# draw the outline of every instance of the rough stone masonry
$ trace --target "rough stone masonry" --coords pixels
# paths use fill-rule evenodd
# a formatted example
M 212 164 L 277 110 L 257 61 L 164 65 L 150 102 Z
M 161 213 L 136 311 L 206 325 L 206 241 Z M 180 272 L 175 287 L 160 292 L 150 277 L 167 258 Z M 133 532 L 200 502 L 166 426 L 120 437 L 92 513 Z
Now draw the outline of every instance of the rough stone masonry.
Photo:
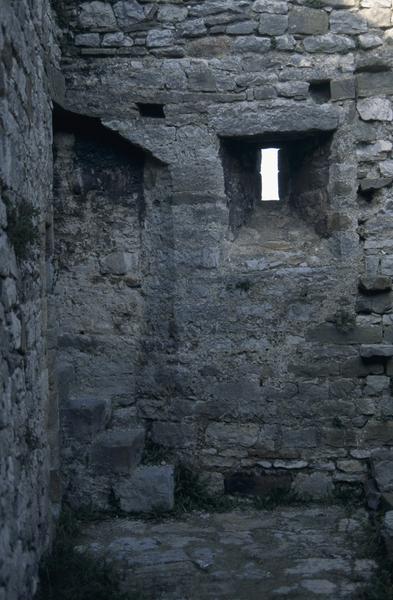
M 1 160 L 0 175 L 0 350 L 1 356 L 0 487 L 1 543 L 0 598 L 24 598 L 34 592 L 38 559 L 49 543 L 51 519 L 63 496 L 76 507 L 108 508 L 169 507 L 173 501 L 173 466 L 183 461 L 204 475 L 212 491 L 263 493 L 271 489 L 293 490 L 307 497 L 325 497 L 342 485 L 362 486 L 373 477 L 385 497 L 393 491 L 391 451 L 393 444 L 392 190 L 393 174 L 393 29 L 391 0 L 155 0 L 81 1 L 8 0 L 1 4 L 0 51 Z M 261 202 L 260 150 L 267 147 L 280 148 L 280 202 Z M 150 447 L 166 453 L 165 465 L 147 466 L 140 462 Z

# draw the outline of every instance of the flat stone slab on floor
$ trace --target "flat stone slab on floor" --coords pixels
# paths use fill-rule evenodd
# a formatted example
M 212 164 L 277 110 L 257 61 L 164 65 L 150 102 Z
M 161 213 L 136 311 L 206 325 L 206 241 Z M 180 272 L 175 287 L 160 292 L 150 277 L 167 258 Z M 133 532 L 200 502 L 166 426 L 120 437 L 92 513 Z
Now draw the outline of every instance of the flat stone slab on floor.
M 366 558 L 369 542 L 369 526 L 367 512 L 359 508 L 352 513 L 342 506 L 284 507 L 270 511 L 235 511 L 228 513 L 191 513 L 180 520 L 167 519 L 160 522 L 129 519 L 117 519 L 92 523 L 85 527 L 80 549 L 105 557 L 116 565 L 119 570 L 124 591 L 140 591 L 138 598 L 156 600 L 267 600 L 271 599 L 308 600 L 325 598 L 334 599 L 358 599 L 376 567 L 375 562 Z

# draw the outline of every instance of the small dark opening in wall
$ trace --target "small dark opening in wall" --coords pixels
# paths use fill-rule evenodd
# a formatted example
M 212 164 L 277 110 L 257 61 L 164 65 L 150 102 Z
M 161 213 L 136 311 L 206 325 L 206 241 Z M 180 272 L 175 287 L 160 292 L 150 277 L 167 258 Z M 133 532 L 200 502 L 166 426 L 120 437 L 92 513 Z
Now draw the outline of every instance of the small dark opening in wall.
M 318 104 L 323 104 L 330 101 L 331 97 L 330 80 L 325 80 L 323 81 L 319 81 L 311 82 L 309 88 L 309 92 L 312 99 Z
M 164 106 L 163 104 L 143 103 L 137 103 L 138 108 L 139 112 L 142 117 L 159 118 L 165 118 Z

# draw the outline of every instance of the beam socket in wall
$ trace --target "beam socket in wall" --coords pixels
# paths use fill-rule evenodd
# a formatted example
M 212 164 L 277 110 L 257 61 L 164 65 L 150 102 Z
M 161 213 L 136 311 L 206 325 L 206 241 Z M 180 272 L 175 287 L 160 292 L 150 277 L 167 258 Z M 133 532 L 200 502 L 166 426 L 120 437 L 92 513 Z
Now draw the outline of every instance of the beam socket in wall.
M 330 80 L 324 80 L 318 81 L 310 82 L 309 91 L 311 98 L 318 104 L 323 104 L 329 102 L 331 99 L 331 95 Z
M 141 117 L 157 118 L 161 118 L 161 119 L 165 118 L 164 106 L 163 104 L 147 103 L 136 103 Z

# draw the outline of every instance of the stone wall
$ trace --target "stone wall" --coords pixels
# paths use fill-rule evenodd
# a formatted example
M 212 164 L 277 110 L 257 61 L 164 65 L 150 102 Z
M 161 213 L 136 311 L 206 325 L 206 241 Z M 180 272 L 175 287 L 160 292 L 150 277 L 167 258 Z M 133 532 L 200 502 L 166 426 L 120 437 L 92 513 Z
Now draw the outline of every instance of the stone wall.
M 61 95 L 55 64 L 58 59 L 54 39 L 55 28 L 46 0 L 8 0 L 0 6 L 0 268 L 0 554 L 0 597 L 5 600 L 27 600 L 33 596 L 37 583 L 38 562 L 49 541 L 52 517 L 50 499 L 50 469 L 56 469 L 56 420 L 51 421 L 48 388 L 48 376 L 46 294 L 46 264 L 50 251 L 45 251 L 46 232 L 50 230 L 52 167 L 52 147 L 51 96 Z
M 393 258 L 390 239 L 391 218 L 393 60 L 391 50 L 391 0 L 323 0 L 319 1 L 221 0 L 165 2 L 81 2 L 60 0 L 56 3 L 63 28 L 63 62 L 69 110 L 95 118 L 166 167 L 171 186 L 155 187 L 156 202 L 146 203 L 143 222 L 134 219 L 121 234 L 130 254 L 142 252 L 146 258 L 141 276 L 142 316 L 133 332 L 136 357 L 127 357 L 127 340 L 122 340 L 123 355 L 110 354 L 123 371 L 125 359 L 130 369 L 129 400 L 136 412 L 123 413 L 146 427 L 149 437 L 177 460 L 191 461 L 217 483 L 225 478 L 227 489 L 255 489 L 275 480 L 304 492 L 325 493 L 339 483 L 362 483 L 368 476 L 368 458 L 375 449 L 393 444 L 391 284 Z M 89 379 L 102 376 L 103 362 L 94 359 L 105 305 L 113 311 L 108 335 L 112 336 L 125 316 L 114 288 L 105 287 L 105 299 L 99 292 L 100 278 L 89 308 L 88 346 L 70 329 L 68 359 L 91 368 Z M 281 203 L 263 203 L 254 195 L 259 185 L 251 185 L 245 158 L 268 144 L 281 146 L 287 158 L 287 192 Z M 117 251 L 115 229 L 104 239 L 106 255 Z M 78 235 L 66 213 L 66 237 L 73 245 Z M 108 390 L 109 411 L 118 411 L 122 402 Z M 81 288 L 87 285 L 88 274 L 78 267 Z M 104 276 L 96 260 L 94 278 Z M 59 230 L 58 249 L 65 242 Z M 73 391 L 83 396 L 83 385 Z

